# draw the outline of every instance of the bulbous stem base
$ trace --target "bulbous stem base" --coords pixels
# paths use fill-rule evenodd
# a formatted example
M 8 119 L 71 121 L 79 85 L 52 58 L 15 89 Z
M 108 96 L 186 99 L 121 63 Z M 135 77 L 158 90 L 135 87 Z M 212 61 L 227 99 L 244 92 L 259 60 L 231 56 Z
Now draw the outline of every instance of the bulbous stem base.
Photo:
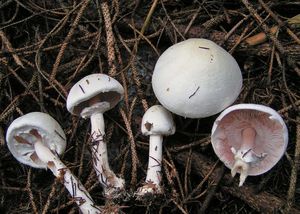
M 161 175 L 162 153 L 162 147 L 163 137 L 160 135 L 151 135 L 149 141 L 149 153 L 148 166 L 146 179 L 145 183 L 142 187 L 138 188 L 137 192 L 135 194 L 138 198 L 142 198 L 146 195 L 150 195 L 161 194 L 163 191 L 161 185 L 161 179 L 162 179 Z
M 246 179 L 248 175 L 251 164 L 255 163 L 262 160 L 267 154 L 265 153 L 260 154 L 262 155 L 258 155 L 254 152 L 255 144 L 256 130 L 250 127 L 245 129 L 242 132 L 242 142 L 239 151 L 232 147 L 231 150 L 234 155 L 235 162 L 231 170 L 231 174 L 233 178 L 235 176 L 237 172 L 240 173 L 240 177 L 239 186 L 242 186 Z

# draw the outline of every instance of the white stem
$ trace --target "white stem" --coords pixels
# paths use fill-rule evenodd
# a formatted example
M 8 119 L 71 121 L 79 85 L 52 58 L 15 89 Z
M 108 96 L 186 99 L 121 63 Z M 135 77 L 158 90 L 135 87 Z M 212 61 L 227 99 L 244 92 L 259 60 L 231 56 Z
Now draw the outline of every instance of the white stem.
M 107 146 L 104 141 L 105 129 L 103 114 L 98 112 L 91 115 L 90 119 L 91 121 L 92 145 L 92 149 L 91 147 L 92 152 L 94 169 L 95 169 L 98 179 L 104 189 L 105 195 L 114 197 L 113 194 L 117 191 L 124 189 L 124 185 L 125 183 L 123 179 L 117 177 L 114 172 L 110 169 L 107 152 Z
M 233 147 L 232 150 L 234 154 L 235 162 L 231 170 L 231 174 L 233 178 L 236 174 L 238 171 L 240 174 L 240 179 L 239 186 L 242 186 L 246 179 L 248 175 L 250 164 L 251 163 L 257 160 L 257 158 L 253 152 L 254 144 L 255 142 L 256 132 L 252 127 L 242 130 L 242 140 L 240 149 L 237 152 Z
M 151 135 L 149 141 L 149 156 L 147 174 L 146 179 L 146 183 L 152 182 L 158 186 L 160 186 L 161 178 L 161 173 L 162 153 L 162 145 L 163 137 L 160 135 Z
M 47 163 L 48 168 L 52 171 L 54 175 L 60 179 L 73 198 L 76 202 L 80 209 L 83 214 L 93 214 L 102 213 L 99 207 L 95 206 L 94 202 L 90 195 L 85 188 L 77 178 L 72 173 L 59 158 L 59 157 L 50 150 L 41 140 L 38 140 L 34 143 L 35 151 L 40 160 Z
M 246 179 L 248 175 L 249 167 L 250 167 L 249 164 L 240 159 L 236 159 L 233 167 L 231 171 L 231 174 L 233 178 L 236 174 L 238 170 L 240 174 L 240 176 L 239 186 L 242 186 Z
M 135 195 L 136 195 L 138 200 L 145 198 L 143 197 L 151 196 L 162 193 L 161 180 L 161 175 L 162 153 L 162 146 L 163 136 L 161 135 L 150 135 L 149 144 L 149 153 L 148 166 L 146 179 L 145 184 L 136 191 Z
M 252 128 L 247 128 L 243 130 L 242 131 L 242 143 L 240 149 L 241 150 L 246 150 L 246 151 L 250 149 L 253 149 L 255 141 L 256 133 L 256 131 Z

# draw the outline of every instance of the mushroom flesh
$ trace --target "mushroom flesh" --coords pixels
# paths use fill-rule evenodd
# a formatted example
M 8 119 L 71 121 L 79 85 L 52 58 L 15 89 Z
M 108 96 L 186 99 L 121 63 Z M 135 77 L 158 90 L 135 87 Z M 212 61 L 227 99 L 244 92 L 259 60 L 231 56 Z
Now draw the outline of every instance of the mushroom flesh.
M 142 198 L 148 195 L 153 195 L 162 193 L 161 180 L 162 149 L 163 136 L 171 135 L 175 133 L 175 124 L 172 117 L 172 114 L 161 105 L 154 105 L 147 110 L 144 115 L 142 119 L 141 130 L 144 135 L 149 136 L 149 154 L 147 174 L 145 184 L 137 190 L 136 194 L 138 198 Z
M 125 182 L 123 179 L 116 176 L 109 166 L 106 141 L 104 141 L 105 133 L 105 125 L 103 115 L 103 113 L 111 109 L 117 105 L 119 101 L 123 98 L 124 90 L 121 84 L 115 79 L 104 74 L 92 74 L 83 78 L 72 87 L 67 98 L 67 108 L 72 114 L 79 115 L 84 118 L 90 118 L 91 124 L 91 131 L 92 141 L 91 150 L 94 168 L 96 172 L 98 179 L 104 190 L 104 195 L 109 198 L 118 198 L 124 190 Z
M 58 155 L 62 154 L 65 150 L 66 146 L 66 136 L 57 121 L 47 114 L 39 112 L 33 112 L 22 116 L 13 121 L 7 130 L 6 141 L 9 149 L 13 156 L 20 162 L 35 168 L 49 168 L 53 173 L 65 186 L 80 209 L 82 213 L 87 214 L 87 213 L 94 214 L 101 212 L 100 208 L 95 205 L 93 200 L 85 188 L 60 159 Z
M 193 38 L 175 44 L 167 49 L 158 59 L 152 76 L 152 88 L 158 100 L 165 108 L 174 113 L 181 116 L 191 118 L 201 118 L 210 116 L 218 113 L 233 103 L 238 96 L 242 86 L 242 75 L 239 67 L 236 61 L 229 53 L 212 41 L 205 39 Z
M 238 104 L 230 107 L 223 111 L 215 121 L 212 129 L 211 140 L 213 148 L 216 154 L 220 159 L 231 171 L 233 178 L 238 173 L 240 173 L 240 179 L 239 186 L 242 186 L 248 175 L 253 176 L 262 174 L 268 171 L 278 162 L 285 152 L 288 142 L 288 133 L 286 125 L 280 115 L 274 110 L 266 106 L 255 104 Z

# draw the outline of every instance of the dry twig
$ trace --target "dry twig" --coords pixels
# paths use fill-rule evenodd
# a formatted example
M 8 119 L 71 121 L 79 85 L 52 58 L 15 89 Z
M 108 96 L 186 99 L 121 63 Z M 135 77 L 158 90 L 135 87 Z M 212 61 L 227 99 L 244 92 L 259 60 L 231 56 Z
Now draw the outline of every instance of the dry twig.
M 295 146 L 294 159 L 292 162 L 292 166 L 290 178 L 290 183 L 287 195 L 287 199 L 286 204 L 284 211 L 284 213 L 288 213 L 293 212 L 292 209 L 295 202 L 295 197 L 296 185 L 298 180 L 297 178 L 298 172 L 300 165 L 300 123 L 298 123 L 296 129 L 296 139 Z M 300 117 L 298 116 L 296 120 L 297 121 L 299 122 L 300 121 Z
M 266 192 L 261 192 L 255 195 L 253 188 L 247 186 L 239 187 L 236 185 L 232 185 L 231 181 L 232 181 L 231 175 L 226 174 L 221 182 L 223 183 L 220 186 L 221 190 L 226 192 L 242 200 L 246 203 L 251 207 L 257 211 L 265 213 L 272 213 L 280 210 L 285 203 L 283 200 L 271 194 Z M 200 176 L 207 175 L 214 164 L 206 157 L 198 153 L 192 153 L 191 158 L 192 156 L 192 168 L 194 173 Z M 185 164 L 188 156 L 188 152 L 181 152 L 175 156 L 177 162 L 181 164 Z M 215 170 L 208 179 L 212 181 L 216 180 L 219 174 Z M 291 208 L 291 213 L 300 213 L 300 210 L 295 208 Z

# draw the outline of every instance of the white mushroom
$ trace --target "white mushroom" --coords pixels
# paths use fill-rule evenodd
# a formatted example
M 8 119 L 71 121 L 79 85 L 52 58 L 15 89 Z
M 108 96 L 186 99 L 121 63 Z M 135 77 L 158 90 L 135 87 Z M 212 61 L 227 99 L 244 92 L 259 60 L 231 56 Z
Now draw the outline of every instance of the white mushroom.
M 240 173 L 240 179 L 239 186 L 242 186 L 248 175 L 253 176 L 262 174 L 268 171 L 278 162 L 285 152 L 288 142 L 288 133 L 286 125 L 280 115 L 274 110 L 266 106 L 254 104 L 239 104 L 230 107 L 223 111 L 216 120 L 213 126 L 211 140 L 213 148 L 216 154 L 220 159 L 231 171 L 233 178 L 238 173 Z
M 124 90 L 121 84 L 116 80 L 104 74 L 92 74 L 83 78 L 72 87 L 67 98 L 67 108 L 72 114 L 79 115 L 84 118 L 90 118 L 91 124 L 91 129 L 92 143 L 91 150 L 93 158 L 93 163 L 98 179 L 103 187 L 105 196 L 109 198 L 118 198 L 124 189 L 125 184 L 124 180 L 116 176 L 114 172 L 110 169 L 107 152 L 107 146 L 104 141 L 105 131 L 105 125 L 103 115 L 103 113 L 111 109 L 118 104 L 119 101 L 123 98 Z
M 155 66 L 152 78 L 152 86 L 155 94 L 160 103 L 168 110 L 183 117 L 196 118 L 201 118 L 213 115 L 221 111 L 233 103 L 239 94 L 242 86 L 242 77 L 240 69 L 234 58 L 222 48 L 210 40 L 202 39 L 189 39 L 178 43 L 168 48 L 159 58 Z
M 6 139 L 8 147 L 13 156 L 20 162 L 35 168 L 49 168 L 53 173 L 64 185 L 78 205 L 82 213 L 100 213 L 101 211 L 94 203 L 90 195 L 81 183 L 72 173 L 59 158 L 58 156 L 64 152 L 66 147 L 66 136 L 57 121 L 47 114 L 39 112 L 33 112 L 22 116 L 13 121 L 7 130 Z
M 141 130 L 144 135 L 150 136 L 149 143 L 149 156 L 147 174 L 145 184 L 137 190 L 136 194 L 139 199 L 147 195 L 158 194 L 162 193 L 161 180 L 161 175 L 162 153 L 162 148 L 163 136 L 171 135 L 175 133 L 175 125 L 171 113 L 162 106 L 160 105 L 155 105 L 148 109 L 145 113 L 142 119 Z

